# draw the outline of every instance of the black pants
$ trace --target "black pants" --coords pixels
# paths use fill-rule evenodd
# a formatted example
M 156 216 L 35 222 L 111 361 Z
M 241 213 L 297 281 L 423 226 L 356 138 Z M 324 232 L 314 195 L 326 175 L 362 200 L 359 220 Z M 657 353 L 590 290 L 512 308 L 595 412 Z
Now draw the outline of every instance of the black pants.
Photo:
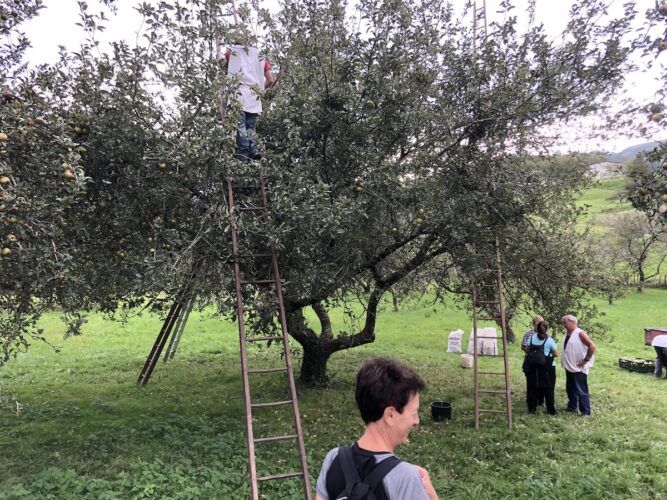
M 550 364 L 548 366 L 532 367 L 528 367 L 526 374 L 527 389 L 526 392 L 526 401 L 529 413 L 535 413 L 537 406 L 545 402 L 547 412 L 552 415 L 556 414 L 554 398 L 554 390 L 556 382 L 556 368 Z
M 529 413 L 535 413 L 540 399 L 546 403 L 546 410 L 551 416 L 556 414 L 554 394 L 554 387 L 545 388 L 531 387 L 527 387 L 527 404 Z

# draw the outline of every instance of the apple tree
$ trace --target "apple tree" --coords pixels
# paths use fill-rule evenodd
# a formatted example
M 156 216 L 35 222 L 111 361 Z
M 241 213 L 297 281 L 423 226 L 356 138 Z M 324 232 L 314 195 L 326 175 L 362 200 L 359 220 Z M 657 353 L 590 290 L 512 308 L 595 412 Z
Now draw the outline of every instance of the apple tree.
M 244 182 L 261 170 L 268 184 L 272 214 L 269 227 L 248 217 L 238 219 L 246 253 L 254 252 L 261 237 L 279 249 L 289 333 L 303 348 L 301 379 L 307 382 L 325 381 L 327 360 L 337 351 L 373 342 L 382 298 L 391 287 L 425 275 L 438 292 L 466 293 L 468 282 L 488 279 L 489 240 L 501 235 L 506 283 L 518 305 L 549 310 L 552 315 L 588 309 L 588 296 L 604 290 L 605 278 L 598 274 L 576 228 L 575 192 L 586 183 L 580 172 L 532 161 L 549 147 L 544 127 L 598 110 L 622 80 L 631 47 L 624 41 L 634 12 L 615 20 L 604 15 L 604 1 L 579 0 L 562 39 L 549 39 L 539 23 L 520 30 L 511 2 L 503 2 L 503 21 L 490 25 L 489 41 L 474 52 L 470 22 L 442 1 L 384 0 L 305 2 L 285 0 L 276 16 L 258 10 L 253 16 L 264 29 L 263 48 L 279 70 L 279 84 L 264 95 L 265 109 L 258 128 L 265 152 L 259 165 L 244 166 L 233 159 L 234 102 L 223 117 L 220 112 L 221 93 L 228 96 L 236 83 L 215 62 L 216 37 L 229 41 L 240 35 L 215 9 L 230 2 L 193 0 L 139 5 L 144 24 L 135 44 L 119 41 L 107 47 L 96 39 L 114 11 L 112 1 L 106 14 L 93 14 L 82 4 L 81 23 L 88 36 L 79 51 L 62 54 L 57 64 L 27 69 L 15 58 L 3 58 L 3 83 L 13 95 L 1 105 L 4 146 L 0 173 L 11 180 L 0 187 L 9 199 L 0 215 L 0 234 L 15 236 L 0 268 L 2 310 L 0 336 L 6 358 L 35 333 L 34 321 L 45 308 L 63 308 L 75 334 L 86 310 L 114 311 L 146 304 L 158 309 L 195 278 L 199 304 L 212 304 L 233 318 L 229 218 L 224 180 L 229 174 Z M 330 308 L 353 301 L 363 304 L 363 318 L 345 329 L 331 323 Z M 254 327 L 270 327 L 275 317 L 268 307 L 249 319 Z M 244 268 L 250 274 L 264 271 L 250 260 Z M 315 311 L 317 323 L 307 322 L 307 309 Z M 254 300 L 270 304 L 261 293 Z M 252 10 L 238 9 L 244 19 Z

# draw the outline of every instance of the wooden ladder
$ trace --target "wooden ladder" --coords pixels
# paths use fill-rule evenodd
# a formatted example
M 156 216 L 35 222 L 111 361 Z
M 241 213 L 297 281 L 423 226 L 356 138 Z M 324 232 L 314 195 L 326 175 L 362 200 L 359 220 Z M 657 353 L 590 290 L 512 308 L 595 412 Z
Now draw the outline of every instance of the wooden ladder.
M 263 249 L 253 248 L 256 252 L 252 256 L 255 260 L 270 259 L 270 275 L 268 279 L 242 276 L 237 215 L 243 213 L 263 217 L 265 223 L 270 221 L 267 205 L 267 193 L 264 181 L 260 174 L 256 185 L 235 188 L 232 177 L 227 177 L 228 203 L 231 225 L 233 267 L 236 295 L 236 312 L 239 334 L 248 448 L 251 497 L 255 500 L 259 499 L 259 483 L 267 481 L 299 477 L 303 480 L 304 498 L 310 500 L 312 496 L 295 382 L 292 366 L 282 289 L 277 253 L 274 247 L 270 245 Z M 247 295 L 245 287 L 267 287 L 275 296 L 281 335 L 247 336 L 244 313 L 253 309 L 245 306 L 244 299 Z M 294 440 L 299 453 L 300 470 L 291 472 L 258 477 L 257 472 L 255 447 L 258 443 Z M 275 407 L 289 405 L 292 409 L 294 424 L 294 434 L 262 437 L 255 437 L 253 427 L 253 416 L 255 411 L 262 412 L 267 408 Z M 250 391 L 250 377 L 274 372 L 285 372 L 289 388 L 289 399 L 280 401 L 253 403 Z M 284 366 L 272 368 L 249 368 L 247 345 L 259 342 L 278 342 L 282 344 Z M 254 191 L 259 195 L 252 206 L 236 206 L 234 196 L 238 189 Z
M 196 296 L 196 283 L 205 266 L 201 261 L 195 261 L 192 266 L 192 271 L 186 283 L 176 297 L 150 351 L 145 363 L 137 379 L 137 384 L 145 386 L 149 381 L 155 367 L 168 340 L 171 338 L 164 360 L 167 361 L 174 356 L 191 310 L 194 304 Z
M 495 248 L 495 265 L 493 269 L 487 269 L 493 274 L 486 274 L 482 283 L 471 283 L 473 331 L 473 370 L 474 386 L 473 391 L 475 428 L 479 430 L 481 413 L 504 413 L 506 416 L 508 428 L 512 430 L 512 408 L 509 363 L 507 348 L 507 335 L 505 319 L 503 280 L 502 274 L 499 238 L 496 236 L 494 244 Z M 478 335 L 478 324 L 480 320 L 497 322 L 497 318 L 479 316 L 479 308 L 489 310 L 489 306 L 496 308 L 500 319 L 501 329 L 503 370 L 488 371 L 479 369 L 479 357 L 485 355 L 479 351 L 478 339 L 497 339 L 497 336 L 490 336 Z M 480 407 L 480 395 L 492 397 L 502 397 L 504 401 L 504 409 Z M 504 384 L 504 390 L 495 389 L 480 383 L 482 377 L 487 381 L 487 377 L 502 377 Z

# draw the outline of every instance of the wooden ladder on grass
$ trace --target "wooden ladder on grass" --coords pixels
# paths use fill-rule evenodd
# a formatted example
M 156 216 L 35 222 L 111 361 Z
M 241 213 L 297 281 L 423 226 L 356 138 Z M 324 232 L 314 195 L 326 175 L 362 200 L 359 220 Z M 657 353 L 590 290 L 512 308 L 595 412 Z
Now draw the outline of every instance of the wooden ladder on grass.
M 173 358 L 177 349 L 190 313 L 194 305 L 196 297 L 196 286 L 199 275 L 203 272 L 205 265 L 198 261 L 194 261 L 191 273 L 182 289 L 178 292 L 172 305 L 151 349 L 137 380 L 138 385 L 147 385 L 164 348 L 169 340 L 169 343 L 164 359 L 165 362 Z
M 473 330 L 473 388 L 475 428 L 479 430 L 481 414 L 488 413 L 506 414 L 508 428 L 512 430 L 512 408 L 509 364 L 507 348 L 507 335 L 505 317 L 503 279 L 501 266 L 500 243 L 497 235 L 493 243 L 495 252 L 495 264 L 493 268 L 486 269 L 479 283 L 471 283 Z M 488 371 L 479 369 L 479 357 L 485 355 L 479 350 L 478 339 L 497 339 L 497 335 L 493 337 L 478 334 L 478 321 L 484 320 L 497 322 L 498 317 L 500 321 L 502 334 L 502 369 Z M 494 408 L 481 408 L 480 403 L 481 396 L 487 396 L 491 398 L 503 398 L 504 409 Z M 504 389 L 500 390 L 487 385 L 487 381 L 492 377 L 500 377 L 504 384 Z M 488 310 L 493 307 L 498 314 L 497 318 L 479 316 L 480 309 Z
M 270 218 L 267 206 L 267 192 L 263 178 L 260 174 L 255 184 L 235 187 L 232 177 L 227 177 L 228 205 L 231 224 L 233 267 L 236 297 L 236 315 L 238 323 L 245 408 L 251 494 L 253 500 L 259 499 L 259 483 L 269 481 L 300 477 L 303 483 L 304 497 L 308 500 L 312 498 L 296 388 L 292 366 L 282 289 L 283 283 L 280 277 L 277 252 L 273 246 L 267 243 L 265 248 L 257 248 L 257 243 L 251 244 L 253 252 L 250 258 L 256 262 L 264 260 L 269 262 L 270 272 L 268 278 L 245 276 L 241 267 L 241 257 L 239 233 L 237 218 L 242 213 L 247 215 L 261 217 L 265 223 L 270 223 Z M 252 288 L 259 289 L 272 294 L 275 298 L 281 335 L 247 336 L 244 313 L 254 311 L 253 307 L 246 307 L 245 302 Z M 294 441 L 299 455 L 300 469 L 296 471 L 259 477 L 257 473 L 256 456 L 256 445 L 277 441 Z M 265 373 L 284 372 L 289 390 L 289 397 L 285 400 L 254 403 L 250 388 L 250 377 L 260 377 Z M 294 434 L 259 437 L 254 436 L 253 419 L 263 414 L 263 418 L 270 418 L 265 414 L 270 408 L 289 406 L 292 410 L 294 426 Z M 248 344 L 276 342 L 282 344 L 282 357 L 285 365 L 271 368 L 250 368 L 247 351 Z M 253 204 L 249 206 L 235 205 L 235 194 L 239 191 L 254 194 Z

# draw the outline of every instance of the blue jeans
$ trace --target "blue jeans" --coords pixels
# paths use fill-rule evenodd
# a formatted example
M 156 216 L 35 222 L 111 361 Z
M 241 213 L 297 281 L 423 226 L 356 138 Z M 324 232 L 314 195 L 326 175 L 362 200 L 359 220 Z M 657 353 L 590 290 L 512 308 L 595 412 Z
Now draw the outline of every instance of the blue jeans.
M 239 122 L 237 126 L 236 145 L 236 157 L 243 162 L 247 163 L 258 157 L 256 134 L 255 126 L 258 114 L 240 111 Z
M 589 394 L 587 382 L 587 375 L 581 372 L 576 372 L 572 373 L 566 370 L 566 390 L 568 398 L 567 411 L 570 412 L 576 412 L 578 408 L 582 415 L 590 415 L 591 411 Z

